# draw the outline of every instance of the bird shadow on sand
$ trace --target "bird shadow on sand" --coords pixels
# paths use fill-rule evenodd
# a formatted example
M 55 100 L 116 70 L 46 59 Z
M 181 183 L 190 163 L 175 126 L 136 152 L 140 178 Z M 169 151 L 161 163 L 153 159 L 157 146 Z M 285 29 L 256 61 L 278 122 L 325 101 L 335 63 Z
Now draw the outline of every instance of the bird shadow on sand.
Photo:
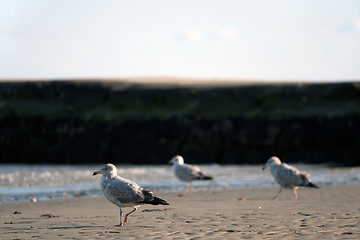
M 86 225 L 88 226 L 81 226 L 65 227 L 51 227 L 47 229 L 51 229 L 54 230 L 69 229 L 74 229 L 89 228 L 103 228 L 106 226 L 97 226 L 91 225 L 93 226 Z
M 157 212 L 160 211 L 158 212 L 163 211 L 173 210 L 173 208 L 166 208 L 162 209 L 143 209 L 142 212 Z

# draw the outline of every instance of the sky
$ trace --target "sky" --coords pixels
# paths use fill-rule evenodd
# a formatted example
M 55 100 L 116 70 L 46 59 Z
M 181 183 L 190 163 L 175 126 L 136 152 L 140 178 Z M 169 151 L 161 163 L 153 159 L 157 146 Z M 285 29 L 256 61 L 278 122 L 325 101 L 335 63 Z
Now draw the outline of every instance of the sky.
M 187 0 L 20 0 L 0 0 L 0 78 L 55 79 L 86 78 L 161 77 L 253 80 L 292 80 L 327 81 L 360 80 L 360 0 Z

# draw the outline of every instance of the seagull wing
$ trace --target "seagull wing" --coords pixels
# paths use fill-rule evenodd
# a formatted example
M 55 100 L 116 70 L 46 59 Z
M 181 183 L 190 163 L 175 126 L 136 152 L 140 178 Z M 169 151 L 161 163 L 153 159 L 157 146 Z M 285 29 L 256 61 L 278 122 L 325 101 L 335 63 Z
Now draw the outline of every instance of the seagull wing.
M 282 165 L 278 166 L 275 176 L 274 176 L 277 182 L 282 186 L 290 186 L 294 185 L 296 186 L 300 185 L 302 181 L 301 182 L 300 171 L 296 168 L 286 164 L 280 164 Z
M 115 199 L 119 201 L 123 204 L 130 203 L 138 203 L 144 200 L 144 195 L 142 191 L 142 188 L 134 182 L 130 180 L 119 177 L 116 177 L 111 179 L 108 183 L 106 187 L 106 197 L 110 196 Z
M 175 170 L 176 176 L 181 180 L 185 181 L 189 181 L 197 179 L 200 176 L 199 171 L 200 173 L 200 168 L 197 166 L 188 164 L 184 164 L 182 165 L 178 165 Z

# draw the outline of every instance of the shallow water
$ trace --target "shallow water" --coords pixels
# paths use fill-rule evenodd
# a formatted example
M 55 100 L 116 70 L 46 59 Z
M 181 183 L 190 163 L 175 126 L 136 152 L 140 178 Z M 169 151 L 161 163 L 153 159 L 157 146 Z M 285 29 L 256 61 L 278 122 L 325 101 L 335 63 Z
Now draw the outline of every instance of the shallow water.
M 5 165 L 3 163 L 0 167 L 0 203 L 28 201 L 32 198 L 39 200 L 46 200 L 62 198 L 83 197 L 81 196 L 92 197 L 102 195 L 99 185 L 100 175 L 94 176 L 91 174 L 101 166 L 98 165 Z M 222 165 L 213 164 L 209 165 L 199 165 L 203 172 L 214 177 L 214 181 L 199 181 L 193 183 L 194 188 L 199 191 L 209 189 L 229 189 L 277 186 L 268 170 L 262 171 L 262 165 Z M 183 191 L 185 188 L 185 184 L 175 179 L 170 165 L 143 166 L 122 166 L 117 163 L 118 171 L 118 175 L 133 180 L 143 187 L 157 192 L 168 192 Z M 311 174 L 311 178 L 314 183 L 320 185 L 329 185 L 360 184 L 360 167 L 334 168 L 323 165 L 317 165 L 299 164 L 294 166 Z

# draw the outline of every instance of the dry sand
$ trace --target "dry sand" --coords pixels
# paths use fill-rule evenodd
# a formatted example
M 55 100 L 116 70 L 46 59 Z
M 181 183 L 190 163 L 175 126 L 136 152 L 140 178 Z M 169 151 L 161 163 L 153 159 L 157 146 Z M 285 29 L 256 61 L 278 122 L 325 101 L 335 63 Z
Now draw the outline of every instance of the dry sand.
M 292 199 L 292 191 L 283 191 L 278 200 L 271 199 L 277 192 L 279 188 L 262 188 L 215 191 L 197 192 L 182 197 L 175 193 L 157 194 L 169 202 L 171 206 L 141 206 L 135 213 L 130 216 L 128 224 L 122 227 L 115 227 L 119 222 L 119 209 L 104 198 L 82 198 L 55 200 L 32 203 L 0 204 L 1 224 L 0 239 L 169 239 L 336 239 L 360 239 L 360 185 L 353 186 L 323 186 L 319 189 L 306 189 L 302 188 L 298 189 L 299 197 L 296 201 Z M 125 212 L 130 212 L 131 208 L 125 208 Z

